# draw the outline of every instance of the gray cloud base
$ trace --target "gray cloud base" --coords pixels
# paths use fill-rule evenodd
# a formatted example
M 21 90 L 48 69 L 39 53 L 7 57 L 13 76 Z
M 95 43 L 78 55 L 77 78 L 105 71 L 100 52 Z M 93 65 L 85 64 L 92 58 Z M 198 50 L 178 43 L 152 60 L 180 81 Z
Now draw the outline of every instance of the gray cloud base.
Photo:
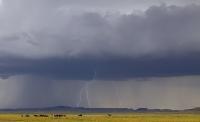
M 108 81 L 109 80 L 126 80 L 134 78 L 157 77 L 177 76 L 184 75 L 199 75 L 200 71 L 199 63 L 200 59 L 197 55 L 192 56 L 190 55 L 182 57 L 173 56 L 169 56 L 164 58 L 139 58 L 135 59 L 127 58 L 110 58 L 112 57 L 101 59 L 89 59 L 85 58 L 77 59 L 61 59 L 59 58 L 35 60 L 19 59 L 11 59 L 2 61 L 1 71 L 2 78 L 6 78 L 12 75 L 32 75 L 36 77 L 45 77 L 46 79 L 63 80 L 92 80 L 95 72 L 96 72 L 96 79 Z

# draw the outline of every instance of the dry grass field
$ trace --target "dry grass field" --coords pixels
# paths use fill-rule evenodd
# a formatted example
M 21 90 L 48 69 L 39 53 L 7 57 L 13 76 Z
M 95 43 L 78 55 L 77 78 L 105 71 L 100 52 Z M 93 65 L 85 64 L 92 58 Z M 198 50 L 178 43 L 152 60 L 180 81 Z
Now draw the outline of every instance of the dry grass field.
M 110 116 L 109 116 L 106 114 L 89 114 L 81 116 L 79 116 L 75 114 L 66 114 L 66 116 L 62 117 L 56 117 L 50 114 L 49 113 L 48 117 L 35 117 L 34 114 L 29 114 L 28 117 L 24 115 L 23 116 L 20 114 L 0 114 L 0 122 L 200 122 L 200 114 L 180 114 L 176 113 L 172 114 L 154 113 L 140 114 L 136 113 L 138 114 L 113 114 Z

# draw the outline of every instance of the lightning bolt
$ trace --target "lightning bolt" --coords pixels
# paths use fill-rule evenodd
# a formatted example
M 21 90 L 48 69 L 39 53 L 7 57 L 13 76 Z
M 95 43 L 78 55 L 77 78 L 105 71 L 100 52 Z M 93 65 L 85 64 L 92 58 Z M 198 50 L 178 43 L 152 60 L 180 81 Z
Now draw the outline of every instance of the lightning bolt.
M 91 107 L 90 99 L 89 94 L 89 88 L 92 84 L 92 83 L 96 82 L 95 78 L 96 80 L 96 76 L 97 74 L 95 70 L 94 73 L 92 80 L 85 83 L 85 84 L 81 89 L 79 95 L 79 100 L 76 106 L 79 107 L 80 107 L 80 106 L 82 102 L 82 98 L 84 91 L 85 93 L 86 97 L 85 95 L 88 107 Z

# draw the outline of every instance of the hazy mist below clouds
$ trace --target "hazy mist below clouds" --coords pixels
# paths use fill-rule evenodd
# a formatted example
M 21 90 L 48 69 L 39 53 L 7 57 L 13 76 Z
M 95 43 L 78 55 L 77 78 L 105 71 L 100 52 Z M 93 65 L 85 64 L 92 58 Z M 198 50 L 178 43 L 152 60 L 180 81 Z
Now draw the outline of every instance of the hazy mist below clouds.
M 0 80 L 0 108 L 41 107 L 46 107 L 60 105 L 73 106 L 77 106 L 77 105 L 86 107 L 117 107 L 137 108 L 141 107 L 156 108 L 161 108 L 182 109 L 195 107 L 200 106 L 200 99 L 199 92 L 200 82 L 199 84 L 200 77 L 198 76 L 167 77 L 157 78 L 138 79 L 134 79 L 127 81 L 122 81 L 118 82 L 114 81 L 105 82 L 93 80 L 91 81 L 75 81 L 77 82 L 69 81 L 48 81 L 44 79 L 40 78 L 30 78 L 30 76 L 13 76 L 8 79 L 4 80 Z M 80 99 L 80 94 L 81 88 L 84 88 L 87 83 L 89 84 L 87 88 L 82 90 L 81 97 L 81 102 Z M 90 105 L 88 106 L 88 101 Z

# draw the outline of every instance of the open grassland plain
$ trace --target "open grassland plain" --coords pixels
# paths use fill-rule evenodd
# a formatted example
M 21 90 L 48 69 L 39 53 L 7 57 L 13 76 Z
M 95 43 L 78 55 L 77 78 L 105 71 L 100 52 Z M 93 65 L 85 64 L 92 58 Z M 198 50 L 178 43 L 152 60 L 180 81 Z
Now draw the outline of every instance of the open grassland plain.
M 200 114 L 192 114 L 170 113 L 138 113 L 126 114 L 122 113 L 124 114 L 85 114 L 81 115 L 75 114 L 67 114 L 57 117 L 56 116 L 52 114 L 48 114 L 42 115 L 44 117 L 42 117 L 38 114 L 39 115 L 31 114 L 0 114 L 0 122 L 200 122 Z

